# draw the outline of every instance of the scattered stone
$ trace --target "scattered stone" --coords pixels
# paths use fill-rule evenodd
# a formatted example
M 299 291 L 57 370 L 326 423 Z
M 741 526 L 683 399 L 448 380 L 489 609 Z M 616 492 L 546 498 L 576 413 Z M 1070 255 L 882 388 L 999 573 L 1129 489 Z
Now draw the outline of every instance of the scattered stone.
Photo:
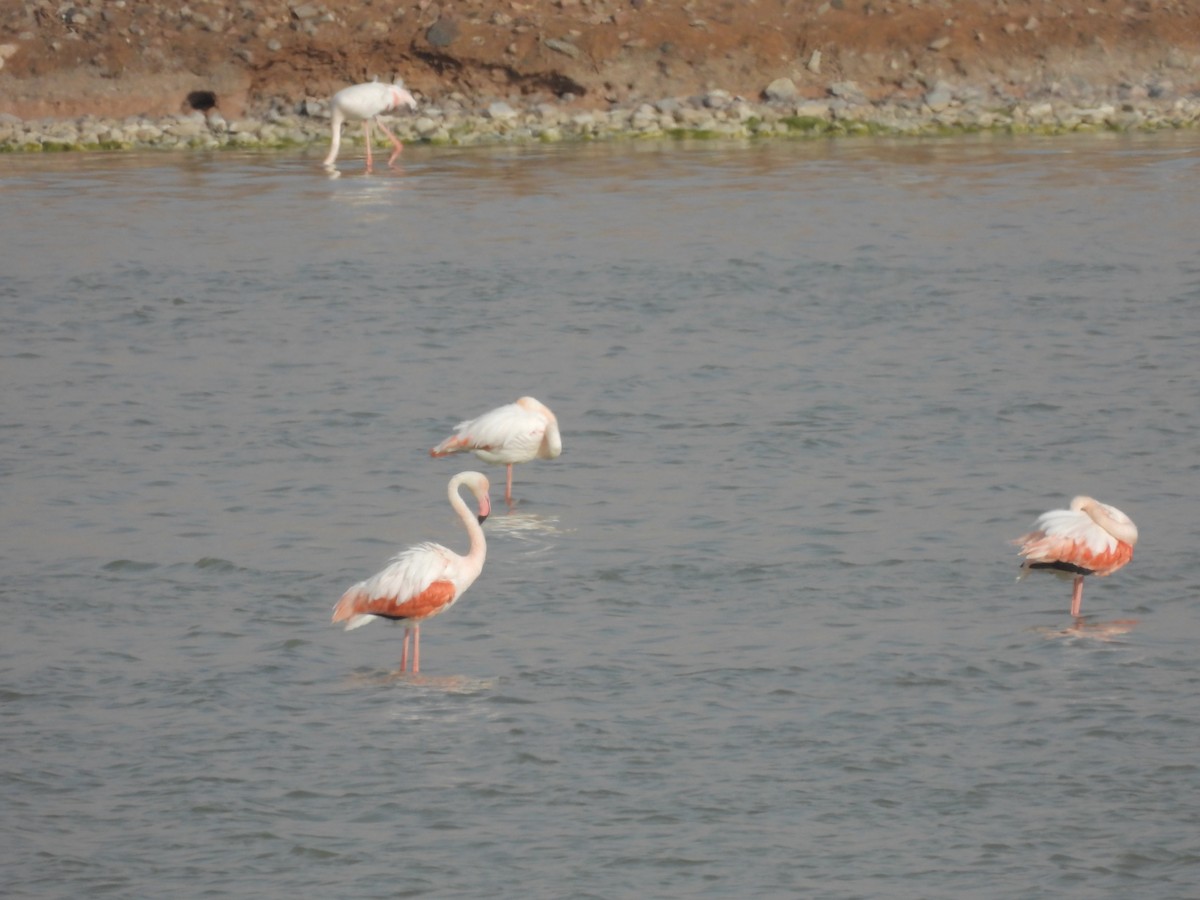
M 864 94 L 858 84 L 853 81 L 841 81 L 830 84 L 827 90 L 830 95 L 849 103 L 858 104 L 866 103 L 866 99 Z
M 518 114 L 508 103 L 501 101 L 490 103 L 486 110 L 486 116 L 490 119 L 498 121 L 510 121 L 517 118 Z
M 795 110 L 795 114 L 798 118 L 809 119 L 828 119 L 830 116 L 830 110 L 827 104 L 812 102 L 798 105 Z
M 720 89 L 708 91 L 703 98 L 702 102 L 705 107 L 711 109 L 723 109 L 729 106 L 733 99 L 731 94 L 727 91 Z
M 427 29 L 425 36 L 428 43 L 435 48 L 449 47 L 457 38 L 459 33 L 458 25 L 454 20 L 443 16 Z
M 1171 47 L 1168 51 L 1164 64 L 1166 67 L 1174 69 L 1189 69 L 1192 65 L 1192 61 L 1186 53 L 1177 47 Z M 0 57 L 3 57 L 3 46 L 0 46 Z
M 947 82 L 939 80 L 934 85 L 923 97 L 923 101 L 933 112 L 940 112 L 949 106 L 953 99 L 953 91 Z
M 563 54 L 573 59 L 578 59 L 581 53 L 578 47 L 568 41 L 551 38 L 542 40 L 544 44 L 547 48 Z
M 764 96 L 767 101 L 781 103 L 793 102 L 799 94 L 793 79 L 782 77 L 771 82 L 764 90 Z

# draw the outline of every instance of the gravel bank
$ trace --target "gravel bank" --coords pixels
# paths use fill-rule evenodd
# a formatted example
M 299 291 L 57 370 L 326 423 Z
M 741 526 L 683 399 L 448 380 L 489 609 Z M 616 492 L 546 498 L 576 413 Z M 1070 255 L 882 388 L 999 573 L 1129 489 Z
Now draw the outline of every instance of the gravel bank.
M 1131 132 L 1189 128 L 1200 126 L 1200 98 L 1179 96 L 1160 88 L 1122 87 L 1111 96 L 1069 96 L 1053 92 L 1020 101 L 940 81 L 930 85 L 922 96 L 906 101 L 871 102 L 852 81 L 830 84 L 825 100 L 799 99 L 787 78 L 771 83 L 764 101 L 751 101 L 722 90 L 601 111 L 579 111 L 564 103 L 544 102 L 522 106 L 499 100 L 481 106 L 460 95 L 387 120 L 404 142 L 459 146 L 654 138 L 812 138 L 845 135 L 926 136 L 960 133 L 1057 134 L 1087 131 Z M 24 120 L 0 113 L 0 152 L 32 152 L 149 149 L 178 150 L 234 148 L 270 149 L 326 146 L 329 139 L 328 100 L 309 97 L 289 109 L 273 109 L 264 116 L 226 119 L 217 109 L 163 117 L 106 118 L 87 116 L 71 120 Z M 349 123 L 343 132 L 351 155 L 361 150 L 360 128 Z

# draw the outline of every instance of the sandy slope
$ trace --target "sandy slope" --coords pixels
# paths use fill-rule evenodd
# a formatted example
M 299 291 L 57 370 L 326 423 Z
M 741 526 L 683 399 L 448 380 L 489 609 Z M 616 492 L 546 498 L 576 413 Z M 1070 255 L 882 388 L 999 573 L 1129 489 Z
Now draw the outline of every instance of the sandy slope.
M 593 107 L 693 94 L 716 87 L 755 99 L 776 77 L 791 77 L 805 97 L 823 97 L 832 83 L 852 79 L 872 99 L 912 95 L 939 78 L 1018 98 L 1046 90 L 1105 93 L 1119 88 L 1188 94 L 1200 89 L 1200 3 L 1165 0 L 694 0 L 418 0 L 414 3 L 379 0 L 234 0 L 161 3 L 139 0 L 0 0 L 0 110 L 23 118 L 176 113 L 190 90 L 212 90 L 226 116 L 262 111 L 275 102 L 288 105 L 306 96 L 321 97 L 350 82 L 401 75 L 416 92 L 433 101 L 455 91 L 473 100 L 574 98 L 578 106 Z

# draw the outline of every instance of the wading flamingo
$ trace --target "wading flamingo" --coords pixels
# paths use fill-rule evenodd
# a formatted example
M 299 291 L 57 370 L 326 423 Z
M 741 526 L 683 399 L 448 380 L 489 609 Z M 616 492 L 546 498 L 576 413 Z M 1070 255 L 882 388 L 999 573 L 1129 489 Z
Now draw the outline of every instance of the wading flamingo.
M 332 623 L 345 622 L 345 629 L 350 630 L 380 619 L 402 622 L 405 628 L 400 667 L 401 672 L 406 671 L 410 633 L 413 639 L 411 673 L 419 673 L 420 623 L 449 609 L 479 576 L 485 560 L 486 544 L 482 524 L 490 513 L 489 482 L 480 472 L 466 471 L 453 476 L 448 485 L 449 502 L 463 522 L 469 536 L 469 551 L 464 557 L 437 543 L 427 542 L 409 548 L 396 555 L 384 569 L 368 579 L 349 588 L 334 607 Z M 477 516 L 473 515 L 458 491 L 464 483 L 476 498 L 479 509 Z
M 1047 511 L 1034 522 L 1034 530 L 1013 541 L 1020 547 L 1019 554 L 1025 558 L 1019 580 L 1035 569 L 1048 570 L 1062 577 L 1073 577 L 1074 582 L 1071 609 L 1071 616 L 1080 617 L 1084 577 L 1088 575 L 1107 576 L 1120 569 L 1131 560 L 1138 537 L 1137 528 L 1130 518 L 1120 510 L 1086 496 L 1077 496 L 1071 502 L 1069 509 Z
M 440 443 L 430 451 L 431 456 L 441 457 L 464 451 L 472 452 L 480 459 L 490 464 L 503 464 L 507 466 L 507 474 L 505 498 L 507 504 L 512 506 L 512 481 L 513 465 L 535 459 L 555 459 L 561 454 L 562 446 L 557 420 L 551 410 L 534 398 L 525 396 L 512 403 L 496 408 L 473 419 L 459 423 L 455 428 L 455 434 Z
M 415 110 L 417 106 L 416 99 L 400 84 L 390 84 L 375 82 L 355 84 L 334 94 L 331 99 L 331 114 L 332 141 L 329 152 L 322 164 L 327 168 L 333 169 L 340 148 L 342 124 L 347 118 L 362 119 L 366 151 L 366 172 L 372 171 L 372 158 L 370 124 L 373 120 L 392 142 L 394 149 L 388 160 L 388 167 L 392 165 L 403 149 L 403 145 L 378 117 L 383 113 L 405 106 Z

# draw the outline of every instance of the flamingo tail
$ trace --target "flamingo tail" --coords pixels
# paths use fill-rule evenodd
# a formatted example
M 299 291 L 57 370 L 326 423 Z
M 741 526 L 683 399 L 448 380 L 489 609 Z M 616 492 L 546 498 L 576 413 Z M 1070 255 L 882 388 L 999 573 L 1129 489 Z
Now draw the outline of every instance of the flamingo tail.
M 458 435 L 455 435 L 441 442 L 430 451 L 430 455 L 434 457 L 444 457 L 468 449 L 470 445 L 469 439 Z

